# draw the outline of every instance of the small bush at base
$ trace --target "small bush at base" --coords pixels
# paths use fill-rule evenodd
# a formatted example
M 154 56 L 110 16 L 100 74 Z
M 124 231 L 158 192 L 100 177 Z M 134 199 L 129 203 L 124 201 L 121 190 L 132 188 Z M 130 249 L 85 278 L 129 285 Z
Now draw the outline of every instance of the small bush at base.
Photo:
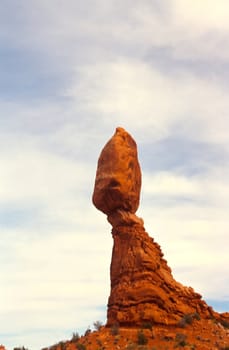
M 76 346 L 77 350 L 86 350 L 86 346 L 84 344 L 78 343 Z
M 137 344 L 140 345 L 146 345 L 148 343 L 148 339 L 147 338 L 142 330 L 140 330 L 137 335 Z
M 84 335 L 85 336 L 89 335 L 91 333 L 91 329 L 88 327 L 85 332 Z
M 153 323 L 149 322 L 145 322 L 142 324 L 142 328 L 144 329 L 148 329 L 152 330 L 153 326 Z
M 176 342 L 176 347 L 183 347 L 187 345 L 187 340 L 186 342 L 187 337 L 186 335 L 181 333 L 177 333 L 176 336 L 175 340 Z
M 79 332 L 73 332 L 72 336 L 71 341 L 78 341 L 80 338 L 79 334 L 77 333 Z
M 193 323 L 194 319 L 199 320 L 200 320 L 200 317 L 199 313 L 196 312 L 191 314 L 186 314 L 182 317 L 178 323 L 178 326 L 182 328 L 186 327 L 187 325 L 191 325 Z
M 223 327 L 225 328 L 229 328 L 229 322 L 225 320 L 221 320 L 220 322 Z
M 95 321 L 93 324 L 93 325 L 95 329 L 95 330 L 99 331 L 103 325 L 104 324 L 100 321 Z

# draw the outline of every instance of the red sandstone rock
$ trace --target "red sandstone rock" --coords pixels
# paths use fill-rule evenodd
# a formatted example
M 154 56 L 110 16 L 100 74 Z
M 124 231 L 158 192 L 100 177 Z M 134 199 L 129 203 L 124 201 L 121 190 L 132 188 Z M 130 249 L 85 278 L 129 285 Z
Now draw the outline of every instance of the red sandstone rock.
M 214 312 L 191 287 L 185 287 L 173 279 L 171 271 L 163 257 L 160 247 L 145 231 L 143 225 L 135 224 L 131 226 L 121 226 L 112 230 L 114 243 L 111 266 L 111 291 L 108 304 L 108 317 L 107 324 L 111 325 L 117 322 L 121 325 L 128 326 L 140 326 L 144 323 L 149 322 L 153 324 L 176 325 L 184 315 L 198 313 L 200 317 L 209 318 L 214 316 Z
M 176 325 L 183 315 L 197 313 L 203 318 L 217 317 L 217 313 L 212 310 L 191 287 L 185 287 L 173 278 L 171 271 L 163 257 L 160 247 L 145 231 L 142 220 L 135 215 L 139 202 L 141 183 L 141 172 L 137 157 L 137 150 L 136 143 L 128 133 L 122 128 L 117 128 L 115 134 L 103 149 L 98 162 L 93 198 L 93 202 L 96 207 L 108 215 L 108 220 L 113 227 L 112 232 L 114 242 L 110 272 L 111 276 L 111 290 L 108 303 L 107 324 L 109 326 L 117 322 L 122 326 L 140 326 L 146 322 L 164 325 Z
M 108 215 L 120 209 L 131 213 L 135 213 L 139 205 L 139 201 L 141 185 L 141 173 L 138 161 L 136 144 L 132 137 L 122 128 L 117 128 L 115 134 L 108 142 L 103 149 L 99 158 L 94 190 L 93 197 L 93 202 L 96 208 Z

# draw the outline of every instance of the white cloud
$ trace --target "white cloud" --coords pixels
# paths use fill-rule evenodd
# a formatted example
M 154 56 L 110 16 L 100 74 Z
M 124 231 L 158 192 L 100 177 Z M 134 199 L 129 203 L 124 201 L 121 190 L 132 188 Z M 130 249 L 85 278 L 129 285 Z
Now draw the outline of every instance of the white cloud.
M 187 27 L 189 26 L 194 32 L 196 31 L 209 32 L 207 31 L 219 30 L 228 31 L 229 29 L 228 19 L 229 11 L 229 5 L 227 0 L 219 0 L 217 3 L 213 0 L 202 0 L 196 1 L 188 0 L 184 1 L 180 0 L 172 0 L 172 12 L 174 13 L 176 21 L 174 22 L 181 22 L 185 23 Z
M 154 47 L 159 48 L 163 47 L 170 48 L 172 55 L 177 58 L 195 59 L 207 61 L 211 58 L 217 59 L 227 59 L 229 55 L 226 43 L 228 34 L 228 4 L 226 0 L 221 0 L 217 2 L 210 0 L 191 1 L 173 0 L 161 4 L 147 0 L 136 3 L 133 7 L 131 2 L 112 1 L 108 2 L 98 0 L 92 3 L 88 1 L 81 3 L 70 0 L 64 5 L 54 0 L 47 2 L 42 0 L 24 4 L 18 11 L 17 15 L 22 23 L 20 32 L 9 30 L 5 35 L 9 36 L 9 40 L 19 47 L 31 48 L 40 54 L 40 62 L 49 61 L 58 66 L 61 72 L 67 62 L 72 64 L 79 59 L 81 63 L 85 61 L 91 61 L 95 57 L 118 57 L 124 53 L 128 56 L 143 57 Z M 2 18 L 2 23 L 6 26 L 4 19 Z
M 220 205 L 221 208 L 226 206 L 229 193 L 229 184 L 227 180 L 227 169 L 225 168 L 223 172 L 218 171 L 214 171 L 196 176 L 189 177 L 171 172 L 158 172 L 154 175 L 145 173 L 144 178 L 143 189 L 147 196 L 160 196 L 168 199 L 174 197 L 175 199 L 186 198 L 190 200 L 199 201 L 206 203 L 210 206 Z M 217 198 L 217 204 L 215 201 Z
M 144 217 L 146 230 L 162 245 L 162 249 L 169 264 L 172 268 L 175 278 L 184 284 L 193 286 L 198 291 L 202 294 L 205 299 L 222 299 L 229 294 L 228 284 L 224 277 L 228 275 L 228 256 L 227 247 L 229 243 L 228 236 L 228 203 L 229 188 L 226 174 L 221 178 L 216 178 L 216 174 L 209 173 L 196 177 L 187 177 L 169 172 L 167 173 L 163 172 L 155 175 L 144 175 L 142 204 L 140 216 Z M 216 283 L 209 285 L 209 281 L 214 279 Z
M 138 28 L 130 38 L 142 49 L 159 48 L 166 48 L 170 50 L 171 57 L 181 61 L 184 59 L 189 63 L 208 62 L 212 60 L 221 61 L 228 59 L 229 51 L 226 45 L 229 33 L 228 19 L 229 8 L 227 0 L 221 0 L 217 2 L 213 0 L 203 0 L 195 1 L 189 0 L 185 1 L 179 0 L 172 0 L 167 2 L 163 2 L 158 6 L 149 1 L 145 1 L 143 5 L 133 7 L 130 17 L 135 19 Z
M 214 82 L 195 77 L 188 73 L 183 73 L 176 75 L 165 75 L 146 63 L 134 60 L 121 59 L 113 62 L 107 62 L 80 67 L 79 71 L 81 75 L 80 82 L 76 81 L 67 94 L 78 104 L 83 102 L 85 113 L 93 111 L 109 125 L 123 125 L 140 135 L 144 135 L 144 139 L 150 139 L 159 140 L 166 137 L 171 131 L 187 135 L 188 138 L 210 142 L 223 143 L 227 142 L 229 126 L 224 114 L 228 107 L 227 91 Z
M 20 134 L 16 135 L 17 141 L 13 140 L 13 147 L 1 152 L 0 156 L 2 166 L 0 192 L 2 202 L 12 201 L 27 200 L 47 201 L 58 200 L 64 202 L 64 198 L 77 197 L 87 190 L 87 182 L 93 183 L 92 177 L 95 170 L 88 164 L 82 160 L 77 162 L 70 158 L 66 158 L 62 155 L 58 155 L 46 148 L 46 150 L 35 141 L 33 145 L 29 136 L 27 141 L 23 140 L 21 145 L 20 140 Z M 26 140 L 26 135 L 23 136 Z M 42 139 L 38 142 L 43 142 Z
M 17 234 L 15 238 L 15 229 L 10 240 L 6 237 L 11 235 L 8 232 L 3 244 L 8 253 L 8 258 L 0 268 L 2 285 L 1 292 L 1 298 L 3 302 L 1 310 L 1 333 L 11 332 L 10 340 L 11 348 L 18 338 L 13 334 L 23 334 L 29 342 L 29 333 L 33 333 L 35 339 L 26 345 L 30 347 L 35 342 L 39 347 L 52 344 L 45 344 L 43 339 L 38 340 L 36 332 L 40 329 L 48 340 L 44 330 L 49 330 L 49 338 L 52 343 L 58 341 L 55 330 L 59 330 L 60 341 L 64 336 L 70 338 L 71 334 L 70 330 L 83 330 L 99 317 L 105 319 L 105 307 L 103 311 L 97 308 L 105 305 L 108 298 L 109 288 L 109 269 L 111 245 L 111 236 L 105 229 L 98 233 L 98 227 L 94 227 L 94 232 L 69 232 L 63 231 L 54 235 L 38 235 L 34 238 L 30 233 L 17 230 Z M 9 331 L 9 321 L 11 324 L 14 319 L 14 326 Z
M 39 133 L 34 138 L 27 129 L 21 141 L 22 133 L 16 132 L 7 135 L 8 145 L 2 148 L 0 153 L 1 165 L 0 207 L 9 217 L 1 223 L 1 263 L 0 273 L 3 287 L 0 298 L 3 302 L 1 313 L 2 332 L 9 335 L 3 343 L 8 347 L 16 346 L 20 340 L 26 339 L 26 346 L 35 348 L 51 344 L 66 337 L 70 337 L 74 327 L 81 331 L 94 320 L 105 316 L 105 310 L 101 311 L 98 307 L 107 303 L 109 284 L 109 269 L 111 249 L 111 238 L 105 216 L 99 214 L 92 206 L 91 197 L 93 189 L 96 165 L 92 166 L 82 158 L 78 162 L 72 157 L 66 157 L 55 152 L 45 145 L 45 136 Z M 60 148 L 64 138 L 62 133 L 55 135 L 51 132 L 52 137 Z M 14 214 L 18 209 L 22 217 L 19 228 Z

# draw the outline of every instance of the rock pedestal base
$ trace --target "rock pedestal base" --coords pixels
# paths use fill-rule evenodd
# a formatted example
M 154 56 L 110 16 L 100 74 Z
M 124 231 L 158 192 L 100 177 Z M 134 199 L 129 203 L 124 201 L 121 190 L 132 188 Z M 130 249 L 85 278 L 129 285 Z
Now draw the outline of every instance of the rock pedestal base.
M 175 281 L 165 259 L 159 245 L 145 232 L 143 225 L 135 223 L 131 225 L 113 227 L 112 233 L 114 241 L 110 274 L 111 276 L 111 291 L 108 304 L 107 325 L 111 325 L 117 322 L 121 325 L 126 326 L 140 326 L 145 323 L 157 324 L 174 325 L 178 323 L 182 316 L 189 314 L 193 314 L 198 313 L 200 317 L 208 318 L 213 316 L 214 311 L 201 299 L 201 295 L 197 293 L 190 287 L 185 287 L 181 284 Z

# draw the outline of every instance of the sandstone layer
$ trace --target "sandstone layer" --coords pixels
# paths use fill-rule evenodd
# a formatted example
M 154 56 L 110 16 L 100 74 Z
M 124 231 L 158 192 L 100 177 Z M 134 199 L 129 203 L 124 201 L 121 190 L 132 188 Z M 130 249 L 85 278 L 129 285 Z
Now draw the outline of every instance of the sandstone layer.
M 175 281 L 159 246 L 145 231 L 143 226 L 139 224 L 134 224 L 130 226 L 121 226 L 113 228 L 112 232 L 114 243 L 111 266 L 111 291 L 108 304 L 108 313 L 107 324 L 111 325 L 116 322 L 125 326 L 140 326 L 147 323 L 153 324 L 176 325 L 183 316 L 189 314 L 197 314 L 201 317 L 214 317 L 214 311 L 201 299 L 201 295 L 197 293 L 190 287 L 186 287 Z
M 107 320 L 107 326 L 117 323 L 121 326 L 140 326 L 145 323 L 149 323 L 165 325 L 175 325 L 185 314 L 197 314 L 202 318 L 217 318 L 217 314 L 201 299 L 201 295 L 197 293 L 190 287 L 185 287 L 175 280 L 159 246 L 146 232 L 143 225 L 143 220 L 137 217 L 135 213 L 139 205 L 141 182 L 141 172 L 138 159 L 136 142 L 123 128 L 117 128 L 115 134 L 103 149 L 99 158 L 92 203 L 107 216 L 112 226 L 112 234 L 114 241 L 110 271 L 111 285 L 111 290 L 108 303 Z
M 117 128 L 115 134 L 108 142 L 103 149 L 99 158 L 94 190 L 93 197 L 93 202 L 96 208 L 108 215 L 114 213 L 118 210 L 123 210 L 131 213 L 135 213 L 139 205 L 140 192 L 141 186 L 141 173 L 139 163 L 137 157 L 137 147 L 135 142 L 131 136 L 122 128 Z

